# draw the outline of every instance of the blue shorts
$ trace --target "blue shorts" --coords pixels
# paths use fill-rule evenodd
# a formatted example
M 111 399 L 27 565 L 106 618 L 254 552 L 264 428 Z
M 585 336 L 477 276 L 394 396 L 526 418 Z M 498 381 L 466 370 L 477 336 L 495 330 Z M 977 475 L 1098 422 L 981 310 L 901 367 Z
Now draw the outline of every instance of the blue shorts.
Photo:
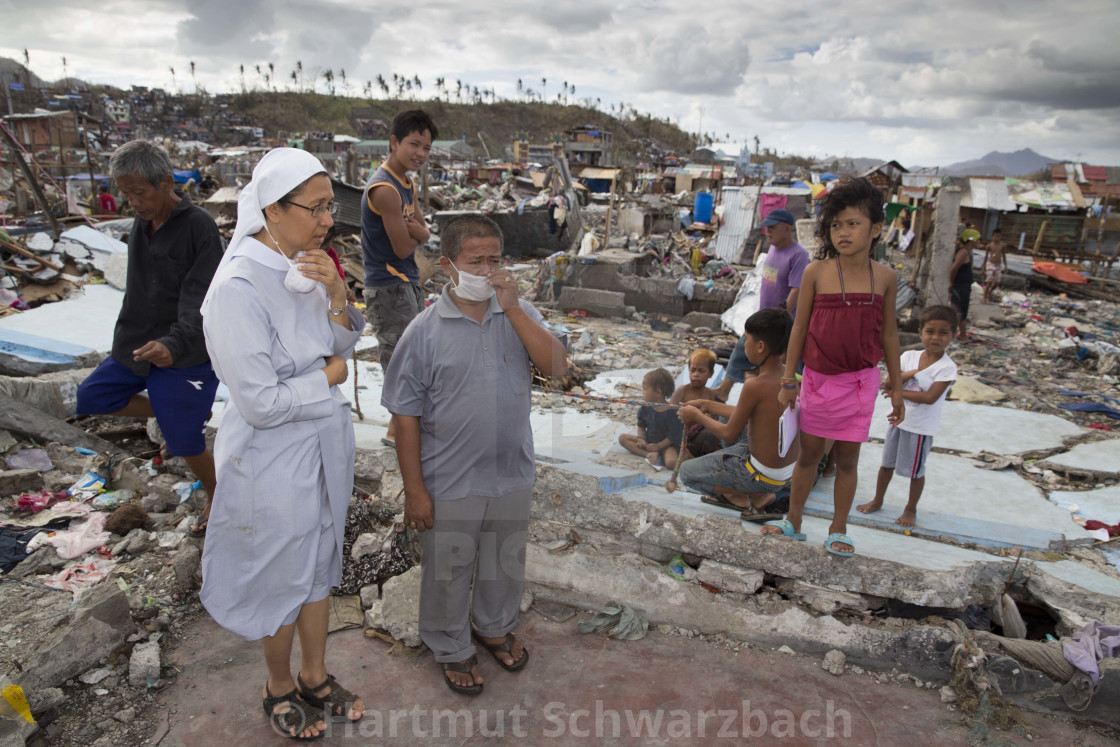
M 218 382 L 210 363 L 181 368 L 162 368 L 152 365 L 148 377 L 138 375 L 111 357 L 107 357 L 80 385 L 77 392 L 77 415 L 110 414 L 123 409 L 134 395 L 146 390 L 157 421 L 166 441 L 167 453 L 171 456 L 196 456 L 206 451 L 205 424 L 210 417 Z

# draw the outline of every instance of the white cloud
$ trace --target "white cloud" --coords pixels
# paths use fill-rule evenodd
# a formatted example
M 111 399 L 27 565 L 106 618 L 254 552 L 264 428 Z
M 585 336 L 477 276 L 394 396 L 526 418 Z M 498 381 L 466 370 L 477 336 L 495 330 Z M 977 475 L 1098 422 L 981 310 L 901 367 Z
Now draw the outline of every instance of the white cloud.
M 275 63 L 277 85 L 283 87 L 299 59 L 306 78 L 328 68 L 346 71 L 354 93 L 379 74 L 421 75 L 425 93 L 433 91 L 436 76 L 515 96 L 517 80 L 553 99 L 563 81 L 576 85 L 577 97 L 627 103 L 695 130 L 704 106 L 703 129 L 739 140 L 755 135 L 781 151 L 895 158 L 906 163 L 948 163 L 1026 147 L 1054 157 L 1081 155 L 1091 162 L 1120 163 L 1120 18 L 1112 0 L 1027 1 L 988 3 L 963 0 L 893 6 L 876 0 L 797 6 L 718 0 L 692 5 L 662 0 L 585 0 L 578 4 L 553 2 L 434 0 L 428 3 L 288 0 L 107 0 L 96 8 L 70 0 L 44 0 L 6 6 L 0 30 L 0 55 L 22 60 L 22 48 L 30 49 L 32 70 L 48 80 L 62 76 L 61 56 L 67 56 L 68 73 L 98 82 L 171 86 L 170 66 L 181 89 L 190 90 L 189 61 L 195 60 L 198 82 L 213 91 L 239 88 L 238 65 L 245 65 L 249 85 L 260 85 L 254 66 Z

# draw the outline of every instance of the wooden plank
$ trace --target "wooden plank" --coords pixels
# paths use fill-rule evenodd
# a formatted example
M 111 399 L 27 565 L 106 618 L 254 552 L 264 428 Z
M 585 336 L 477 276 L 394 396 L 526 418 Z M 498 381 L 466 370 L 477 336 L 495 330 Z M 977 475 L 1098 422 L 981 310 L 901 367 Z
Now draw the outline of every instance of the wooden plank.
M 63 268 L 42 258 L 26 249 L 12 242 L 0 238 L 0 246 L 23 257 L 33 260 L 46 267 L 61 272 Z

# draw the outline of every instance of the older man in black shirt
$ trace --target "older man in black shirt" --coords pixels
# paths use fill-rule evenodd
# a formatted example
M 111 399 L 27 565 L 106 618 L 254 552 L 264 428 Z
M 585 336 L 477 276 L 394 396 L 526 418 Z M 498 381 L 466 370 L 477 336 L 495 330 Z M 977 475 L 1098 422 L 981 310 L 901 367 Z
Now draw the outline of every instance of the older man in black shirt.
M 175 194 L 171 161 L 162 149 L 147 141 L 130 141 L 116 151 L 110 163 L 110 174 L 136 214 L 129 240 L 126 291 L 115 329 L 111 355 L 79 386 L 77 413 L 155 417 L 166 440 L 167 455 L 184 457 L 212 500 L 215 482 L 214 458 L 206 447 L 204 432 L 218 383 L 205 347 L 199 308 L 223 253 L 222 243 L 216 224 L 206 211 L 192 204 L 188 197 Z M 209 503 L 191 533 L 204 533 L 210 509 Z

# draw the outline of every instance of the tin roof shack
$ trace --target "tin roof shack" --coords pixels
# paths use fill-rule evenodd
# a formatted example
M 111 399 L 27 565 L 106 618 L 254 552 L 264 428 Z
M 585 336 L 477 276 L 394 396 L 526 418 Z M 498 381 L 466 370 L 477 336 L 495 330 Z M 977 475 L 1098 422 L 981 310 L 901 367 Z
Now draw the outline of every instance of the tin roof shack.
M 989 177 L 974 176 L 965 178 L 953 178 L 952 183 L 962 189 L 960 208 L 960 222 L 975 226 L 985 240 L 990 238 L 992 233 L 1001 224 L 1001 213 L 1018 211 L 1017 204 L 1011 200 L 1006 179 L 1002 177 Z
M 467 143 L 465 139 L 458 140 L 441 140 L 433 141 L 431 153 L 432 158 L 439 160 L 456 161 L 467 161 L 474 158 L 474 148 Z
M 613 135 L 608 131 L 600 129 L 590 125 L 585 125 L 566 130 L 564 134 L 564 151 L 573 166 L 579 164 L 591 166 L 610 167 L 614 165 L 613 148 Z
M 1056 183 L 1065 183 L 1073 190 L 1078 190 L 1088 204 L 1101 204 L 1105 198 L 1111 198 L 1114 205 L 1120 196 L 1120 167 L 1091 166 L 1087 164 L 1067 162 L 1050 164 L 1051 180 Z
M 44 150 L 83 148 L 85 144 L 79 132 L 84 129 L 93 131 L 101 138 L 101 121 L 85 113 L 74 111 L 49 112 L 41 109 L 30 113 L 13 114 L 3 118 L 5 124 L 23 147 L 34 153 Z
M 866 178 L 874 185 L 883 191 L 884 195 L 894 194 L 896 190 L 901 184 L 903 175 L 910 172 L 896 161 L 892 160 L 872 167 L 857 175 Z

